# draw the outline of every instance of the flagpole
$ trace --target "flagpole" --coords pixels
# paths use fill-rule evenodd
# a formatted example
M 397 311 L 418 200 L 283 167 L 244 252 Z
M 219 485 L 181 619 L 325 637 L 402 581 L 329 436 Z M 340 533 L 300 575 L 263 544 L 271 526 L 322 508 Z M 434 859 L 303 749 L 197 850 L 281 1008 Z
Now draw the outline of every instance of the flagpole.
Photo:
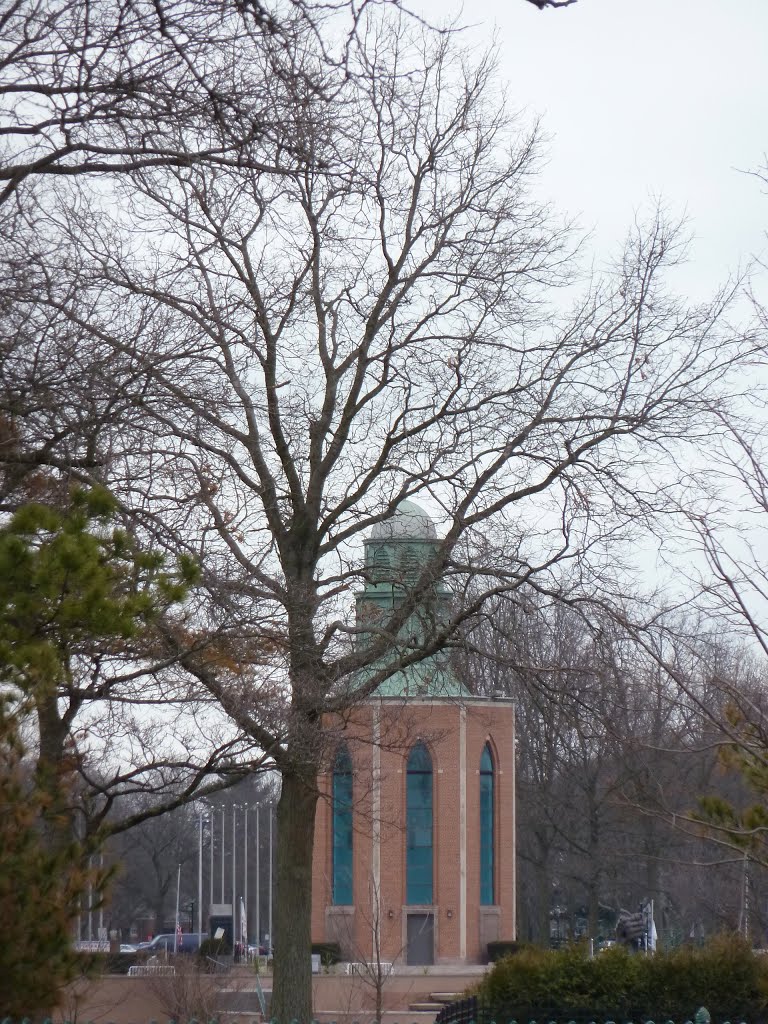
M 221 904 L 223 904 L 225 898 L 224 891 L 225 881 L 224 877 L 225 871 L 225 809 L 222 803 L 221 812 L 221 858 Z
M 177 879 L 176 906 L 175 928 L 174 939 L 174 953 L 177 952 L 178 943 L 179 921 L 179 909 L 180 889 L 180 885 L 181 863 L 178 864 Z
M 261 945 L 261 928 L 260 905 L 260 851 L 259 847 L 260 843 L 260 804 L 257 803 L 256 808 L 256 910 L 256 944 L 259 956 Z
M 247 946 L 248 941 L 247 928 L 247 917 L 249 909 L 248 898 L 248 807 L 248 803 L 244 804 L 244 847 L 243 851 L 244 867 L 244 901 L 246 916 L 246 924 L 244 940 Z
M 269 805 L 269 890 L 268 894 L 269 900 L 268 908 L 269 918 L 269 935 L 268 954 L 272 955 L 274 946 L 272 913 L 273 909 L 272 905 L 273 863 L 272 847 L 273 843 L 273 806 L 271 802 Z
M 237 911 L 236 906 L 236 810 L 238 805 L 234 804 L 232 806 L 232 889 L 231 887 L 232 897 L 233 929 L 235 928 L 236 914 Z
M 198 880 L 198 935 L 202 937 L 203 929 L 202 925 L 203 917 L 203 810 L 201 806 L 199 810 L 199 837 Z M 192 925 L 194 928 L 194 921 Z

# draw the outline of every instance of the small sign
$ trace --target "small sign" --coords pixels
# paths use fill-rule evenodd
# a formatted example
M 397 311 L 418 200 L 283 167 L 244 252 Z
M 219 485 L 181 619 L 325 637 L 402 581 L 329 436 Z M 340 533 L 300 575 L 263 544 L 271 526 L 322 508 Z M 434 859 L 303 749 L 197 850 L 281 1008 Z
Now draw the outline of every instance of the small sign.
M 220 940 L 224 938 L 225 933 L 224 928 L 218 927 L 215 932 L 213 936 L 215 940 Z

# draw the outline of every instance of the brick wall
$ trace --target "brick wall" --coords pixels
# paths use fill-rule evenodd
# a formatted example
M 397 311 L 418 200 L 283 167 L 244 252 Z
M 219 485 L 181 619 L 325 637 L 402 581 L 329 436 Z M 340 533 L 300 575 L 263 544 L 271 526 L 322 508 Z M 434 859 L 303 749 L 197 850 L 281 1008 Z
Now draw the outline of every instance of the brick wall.
M 380 936 L 379 958 L 396 962 L 406 960 L 407 914 L 417 910 L 434 914 L 435 963 L 451 964 L 484 962 L 487 942 L 495 938 L 515 938 L 514 710 L 510 702 L 482 700 L 401 700 L 390 698 L 361 707 L 342 729 L 354 765 L 354 815 L 353 908 L 332 907 L 331 898 L 332 827 L 330 770 L 320 779 L 323 796 L 318 804 L 313 889 L 313 938 L 317 941 L 338 941 L 347 959 L 376 959 L 375 932 Z M 418 739 L 430 750 L 433 768 L 434 880 L 433 904 L 426 909 L 406 906 L 405 800 L 407 755 Z M 479 767 L 484 744 L 491 744 L 495 770 L 495 906 L 480 907 Z

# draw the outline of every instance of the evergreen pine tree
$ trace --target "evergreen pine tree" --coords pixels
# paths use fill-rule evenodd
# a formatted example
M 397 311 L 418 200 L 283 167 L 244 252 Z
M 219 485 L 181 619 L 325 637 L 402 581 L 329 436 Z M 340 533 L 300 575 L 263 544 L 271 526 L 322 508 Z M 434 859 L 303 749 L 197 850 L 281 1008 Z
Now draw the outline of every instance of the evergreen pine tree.
M 116 525 L 116 504 L 107 491 L 74 491 L 65 509 L 32 502 L 20 508 L 0 531 L 0 915 L 0 1015 L 23 1016 L 54 1009 L 58 990 L 82 968 L 72 944 L 80 898 L 87 889 L 102 890 L 105 876 L 87 870 L 88 856 L 98 849 L 99 837 L 75 828 L 73 808 L 78 779 L 79 755 L 65 708 L 100 695 L 88 691 L 88 681 L 79 678 L 82 666 L 125 654 L 142 657 L 153 620 L 171 605 L 182 600 L 196 572 L 193 562 L 184 559 L 174 573 L 165 572 L 161 556 L 144 550 Z M 26 750 L 21 735 L 32 736 Z

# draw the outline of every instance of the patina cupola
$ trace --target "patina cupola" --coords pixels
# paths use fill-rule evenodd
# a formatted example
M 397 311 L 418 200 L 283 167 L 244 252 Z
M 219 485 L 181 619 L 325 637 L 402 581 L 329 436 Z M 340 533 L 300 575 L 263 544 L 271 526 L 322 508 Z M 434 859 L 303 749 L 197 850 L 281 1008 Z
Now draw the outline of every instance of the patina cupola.
M 356 616 L 358 628 L 367 625 L 385 628 L 395 610 L 407 600 L 414 600 L 413 590 L 421 582 L 422 586 L 412 610 L 392 641 L 391 653 L 382 661 L 377 662 L 376 669 L 389 662 L 395 665 L 411 652 L 428 643 L 450 612 L 450 592 L 441 579 L 436 579 L 423 586 L 422 571 L 428 570 L 440 544 L 435 526 L 429 515 L 415 502 L 406 499 L 400 503 L 392 516 L 375 525 L 365 540 L 365 588 L 356 595 Z M 396 670 L 378 689 L 381 695 L 424 696 L 456 696 L 469 693 L 451 670 L 449 653 L 442 651 Z M 371 634 L 361 633 L 361 642 L 369 642 Z

